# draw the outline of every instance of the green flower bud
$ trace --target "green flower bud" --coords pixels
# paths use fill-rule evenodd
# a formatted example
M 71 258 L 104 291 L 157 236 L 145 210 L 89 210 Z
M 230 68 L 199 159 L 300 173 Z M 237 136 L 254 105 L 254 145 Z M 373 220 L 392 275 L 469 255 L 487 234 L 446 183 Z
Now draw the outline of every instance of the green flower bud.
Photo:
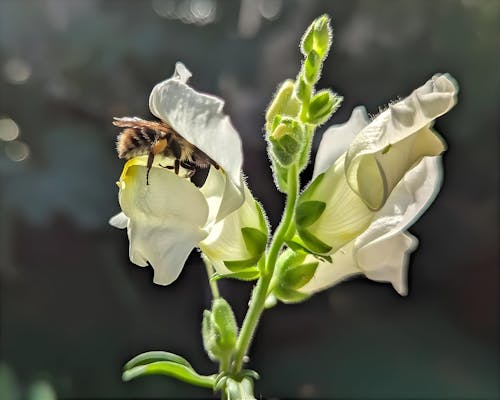
M 307 29 L 302 37 L 300 45 L 300 49 L 303 55 L 306 57 L 313 48 L 314 44 L 314 21 Z
M 204 347 L 207 353 L 212 360 L 220 359 L 229 354 L 233 351 L 236 341 L 238 330 L 234 314 L 229 304 L 222 298 L 216 298 L 213 303 L 211 311 L 205 310 L 203 314 L 202 327 L 202 335 Z
M 305 131 L 301 123 L 291 119 L 282 119 L 280 123 L 269 137 L 271 156 L 275 158 L 282 166 L 287 166 L 296 161 L 302 150 L 304 142 Z
M 316 83 L 319 79 L 322 65 L 322 61 L 320 57 L 316 51 L 312 50 L 307 56 L 304 62 L 303 69 L 303 75 L 308 83 L 312 85 Z
M 332 37 L 332 33 L 331 29 L 329 16 L 325 14 L 318 18 L 314 22 L 314 31 L 313 35 L 314 39 L 313 43 L 314 43 L 313 47 L 314 49 L 322 59 L 326 58 L 328 52 L 331 44 Z
M 217 344 L 223 350 L 228 351 L 232 351 L 236 342 L 237 334 L 237 330 L 238 330 L 234 314 L 229 304 L 222 298 L 218 298 L 214 300 L 212 307 L 212 313 L 213 321 L 218 331 Z
M 325 123 L 338 108 L 343 100 L 343 97 L 337 95 L 328 90 L 321 90 L 315 94 L 310 103 L 307 114 L 307 121 L 312 124 L 319 125 Z
M 312 89 L 311 84 L 305 81 L 305 80 L 301 75 L 295 85 L 295 90 L 294 92 L 296 96 L 300 101 L 304 102 L 308 102 L 311 96 Z
M 301 40 L 300 49 L 303 55 L 308 56 L 314 49 L 321 59 L 325 59 L 331 44 L 332 34 L 329 17 L 325 14 L 314 20 L 305 32 Z
M 290 79 L 283 82 L 276 93 L 266 112 L 266 128 L 268 132 L 272 132 L 274 130 L 272 126 L 273 122 L 277 117 L 286 116 L 296 116 L 300 108 L 300 102 L 294 94 L 294 88 L 295 82 Z

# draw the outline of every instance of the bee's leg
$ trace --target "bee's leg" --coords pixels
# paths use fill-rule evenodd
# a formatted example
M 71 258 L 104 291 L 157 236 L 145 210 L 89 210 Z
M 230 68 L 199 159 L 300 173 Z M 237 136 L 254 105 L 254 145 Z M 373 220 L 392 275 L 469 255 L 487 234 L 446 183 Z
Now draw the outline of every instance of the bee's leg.
M 149 184 L 149 174 L 153 164 L 154 159 L 154 155 L 155 156 L 153 152 L 150 152 L 148 155 L 147 166 L 146 183 L 148 186 Z
M 174 171 L 177 176 L 179 173 L 180 162 L 179 159 L 175 159 L 174 166 Z
M 193 176 L 195 174 L 196 170 L 196 166 L 192 163 L 188 161 L 181 161 L 180 164 L 184 169 L 188 170 L 186 174 L 185 173 L 185 178 L 189 178 Z
M 220 167 L 215 161 L 210 158 L 209 157 L 209 161 L 212 166 L 214 166 L 215 169 L 219 170 L 220 168 Z

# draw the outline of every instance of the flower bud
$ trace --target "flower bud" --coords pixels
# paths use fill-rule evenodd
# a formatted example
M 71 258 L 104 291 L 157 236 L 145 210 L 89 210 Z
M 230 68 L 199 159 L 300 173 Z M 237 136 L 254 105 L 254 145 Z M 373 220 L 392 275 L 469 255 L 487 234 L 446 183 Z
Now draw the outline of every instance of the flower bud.
M 343 97 L 337 95 L 328 90 L 321 90 L 315 94 L 310 103 L 309 108 L 307 114 L 307 119 L 309 123 L 313 124 L 318 125 L 322 124 L 328 120 L 331 116 L 339 107 L 343 99 Z
M 329 50 L 332 38 L 332 34 L 331 29 L 329 16 L 325 14 L 315 20 L 314 25 L 314 49 L 323 60 L 325 58 Z
M 304 62 L 303 69 L 303 75 L 309 84 L 314 84 L 319 80 L 322 64 L 322 62 L 320 57 L 316 51 L 312 50 L 307 56 Z
M 296 161 L 303 147 L 305 135 L 303 125 L 293 119 L 282 119 L 281 121 L 273 132 L 269 137 L 270 145 L 270 150 L 271 156 L 275 158 L 282 166 L 286 166 L 290 165 Z
M 300 76 L 297 81 L 295 85 L 294 91 L 295 95 L 300 101 L 304 102 L 308 102 L 311 96 L 312 89 L 311 84 L 310 84 L 305 80 L 303 76 Z
M 222 298 L 216 298 L 213 303 L 211 311 L 205 310 L 203 315 L 202 328 L 202 334 L 204 346 L 207 353 L 212 360 L 220 359 L 233 351 L 236 341 L 238 330 L 234 314 L 229 304 Z
M 325 58 L 328 52 L 331 42 L 332 36 L 329 17 L 326 15 L 322 15 L 322 16 L 314 20 L 304 33 L 301 41 L 300 48 L 303 55 L 306 56 L 312 51 L 316 51 L 321 59 Z
M 273 122 L 277 116 L 296 116 L 300 108 L 300 102 L 294 94 L 294 88 L 295 82 L 290 79 L 283 82 L 276 93 L 266 113 L 266 128 L 268 132 L 272 132 L 272 126 Z

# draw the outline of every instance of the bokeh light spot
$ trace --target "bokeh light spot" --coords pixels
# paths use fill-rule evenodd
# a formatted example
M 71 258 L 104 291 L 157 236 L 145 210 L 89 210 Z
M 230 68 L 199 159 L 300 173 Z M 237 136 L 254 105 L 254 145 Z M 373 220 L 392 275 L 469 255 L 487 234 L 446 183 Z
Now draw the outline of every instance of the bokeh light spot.
M 19 135 L 19 128 L 15 121 L 10 118 L 6 117 L 2 117 L 4 118 L 0 118 L 0 140 L 7 141 L 11 141 L 16 139 Z
M 30 64 L 21 59 L 13 58 L 6 61 L 3 67 L 3 72 L 6 79 L 9 83 L 14 84 L 23 84 L 31 77 L 32 71 Z
M 262 0 L 259 5 L 259 11 L 262 16 L 263 17 L 269 20 L 271 20 L 276 19 L 279 15 L 281 11 L 282 7 L 282 0 Z
M 20 162 L 25 160 L 29 157 L 30 151 L 29 146 L 25 143 L 21 141 L 15 140 L 17 141 L 13 141 L 6 143 L 5 150 L 6 156 L 10 159 L 15 162 Z

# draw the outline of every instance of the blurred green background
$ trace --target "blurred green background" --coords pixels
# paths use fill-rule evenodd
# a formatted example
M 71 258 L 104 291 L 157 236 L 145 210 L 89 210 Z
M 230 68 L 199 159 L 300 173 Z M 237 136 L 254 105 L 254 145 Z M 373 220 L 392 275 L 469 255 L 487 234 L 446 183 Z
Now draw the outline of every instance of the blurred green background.
M 156 0 L 150 1 L 0 0 L 0 311 L 0 399 L 45 398 L 53 393 L 62 398 L 203 398 L 209 393 L 166 378 L 148 377 L 124 384 L 120 378 L 123 362 L 144 350 L 164 349 L 186 356 L 201 373 L 212 373 L 214 368 L 203 352 L 200 334 L 201 312 L 211 301 L 203 265 L 194 252 L 179 279 L 168 288 L 153 285 L 151 268 L 140 269 L 129 262 L 126 233 L 108 226 L 107 219 L 119 210 L 115 182 L 123 165 L 113 149 L 117 129 L 110 124 L 113 116 L 132 115 L 150 117 L 147 100 L 152 86 L 172 74 L 175 62 L 181 59 L 194 73 L 191 83 L 197 89 L 224 97 L 227 110 L 242 137 L 246 157 L 244 167 L 251 189 L 268 211 L 273 227 L 279 221 L 283 199 L 274 188 L 263 141 L 264 110 L 279 82 L 295 76 L 299 66 L 298 40 L 306 27 L 319 13 L 330 13 L 334 26 L 334 45 L 318 87 L 331 87 L 346 99 L 330 123 L 346 122 L 354 106 L 364 104 L 372 115 L 391 100 L 405 96 L 437 72 L 450 72 L 460 84 L 459 104 L 435 124 L 447 141 L 444 188 L 431 208 L 410 231 L 420 238 L 420 249 L 414 253 L 409 274 L 409 296 L 402 298 L 389 286 L 361 279 L 351 280 L 295 306 L 280 305 L 265 313 L 251 352 L 251 367 L 262 373 L 255 392 L 271 398 L 397 399 L 498 399 L 498 183 L 500 3 L 496 1 L 438 1 Z M 240 321 L 243 316 L 251 286 L 233 281 L 220 284 L 223 294 L 233 303 Z

